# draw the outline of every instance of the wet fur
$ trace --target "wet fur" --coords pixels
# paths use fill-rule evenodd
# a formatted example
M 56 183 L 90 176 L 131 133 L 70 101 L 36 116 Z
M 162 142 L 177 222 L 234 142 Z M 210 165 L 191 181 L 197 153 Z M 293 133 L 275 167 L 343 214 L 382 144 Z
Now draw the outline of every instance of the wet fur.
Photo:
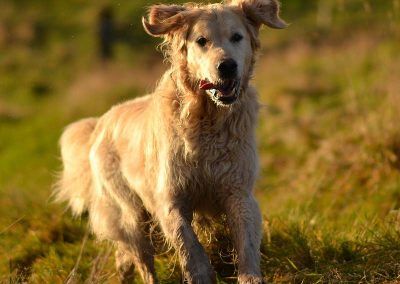
M 148 20 L 144 20 L 144 26 L 150 34 L 163 37 L 171 67 L 163 76 L 154 93 L 116 106 L 101 117 L 81 120 L 68 126 L 61 137 L 61 152 L 64 169 L 56 190 L 58 200 L 68 202 L 74 214 L 79 216 L 85 209 L 89 211 L 91 228 L 98 238 L 112 240 L 117 244 L 116 263 L 122 282 L 131 281 L 134 265 L 146 283 L 157 283 L 154 267 L 153 249 L 148 238 L 148 222 L 151 217 L 158 222 L 166 238 L 178 252 L 185 277 L 189 283 L 215 283 L 215 275 L 205 251 L 199 242 L 191 226 L 194 213 L 213 218 L 225 214 L 238 257 L 239 283 L 261 283 L 260 260 L 261 216 L 252 191 L 257 174 L 258 164 L 254 132 L 259 108 L 256 91 L 249 85 L 258 45 L 257 35 L 260 21 L 252 24 L 241 5 L 278 3 L 272 0 L 246 1 L 242 0 L 229 5 L 217 4 L 206 6 L 173 6 L 157 5 L 150 10 Z M 241 94 L 237 103 L 227 107 L 219 106 L 206 95 L 198 90 L 198 80 L 190 70 L 190 61 L 187 50 L 187 33 L 201 13 L 211 9 L 217 12 L 227 9 L 239 16 L 247 31 L 250 43 L 249 58 L 243 74 Z

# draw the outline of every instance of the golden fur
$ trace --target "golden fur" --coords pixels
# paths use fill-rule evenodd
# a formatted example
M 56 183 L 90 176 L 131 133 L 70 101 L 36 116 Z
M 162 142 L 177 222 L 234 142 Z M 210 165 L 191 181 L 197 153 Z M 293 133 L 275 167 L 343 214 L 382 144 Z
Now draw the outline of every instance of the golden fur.
M 91 228 L 99 238 L 113 240 L 117 243 L 116 261 L 122 282 L 131 279 L 133 265 L 137 268 L 146 283 L 156 283 L 157 279 L 154 268 L 153 249 L 147 237 L 146 224 L 150 216 L 158 222 L 166 238 L 177 250 L 186 280 L 190 283 L 211 283 L 215 281 L 215 275 L 210 263 L 191 226 L 194 213 L 210 216 L 225 214 L 238 257 L 239 283 L 261 283 L 260 260 L 261 216 L 252 192 L 258 165 L 254 132 L 258 109 L 257 94 L 249 84 L 258 45 L 258 30 L 262 23 L 275 28 L 282 28 L 286 25 L 278 17 L 279 7 L 275 0 L 236 0 L 223 4 L 197 5 L 155 5 L 150 8 L 148 18 L 143 20 L 144 27 L 150 35 L 163 37 L 166 55 L 172 66 L 163 76 L 154 93 L 116 106 L 99 118 L 84 119 L 68 126 L 61 137 L 61 148 L 64 170 L 56 192 L 58 199 L 68 201 L 74 214 L 80 214 L 85 210 L 89 211 Z M 199 81 L 205 78 L 211 82 L 222 81 L 215 65 L 228 56 L 237 63 L 238 99 L 232 104 L 226 105 L 199 87 Z M 207 38 L 207 46 L 201 47 L 196 40 L 199 35 Z M 231 40 L 233 31 L 244 37 L 238 43 Z

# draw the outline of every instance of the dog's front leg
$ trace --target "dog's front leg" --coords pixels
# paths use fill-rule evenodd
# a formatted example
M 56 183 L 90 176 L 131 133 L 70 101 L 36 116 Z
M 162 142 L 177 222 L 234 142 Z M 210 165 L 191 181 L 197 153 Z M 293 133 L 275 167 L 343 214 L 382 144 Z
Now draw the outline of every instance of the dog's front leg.
M 192 213 L 189 214 L 180 208 L 173 206 L 165 210 L 159 217 L 160 224 L 163 231 L 168 240 L 170 241 L 178 253 L 179 254 L 181 266 L 185 276 L 186 280 L 190 283 L 202 284 L 215 283 L 215 274 L 212 268 L 208 257 L 193 230 L 191 223 Z
M 252 194 L 247 195 L 237 194 L 233 194 L 225 200 L 225 207 L 228 224 L 232 237 L 235 249 L 238 255 L 238 282 L 247 284 L 262 283 L 262 279 L 260 269 L 260 255 L 261 233 L 261 214 L 257 203 Z

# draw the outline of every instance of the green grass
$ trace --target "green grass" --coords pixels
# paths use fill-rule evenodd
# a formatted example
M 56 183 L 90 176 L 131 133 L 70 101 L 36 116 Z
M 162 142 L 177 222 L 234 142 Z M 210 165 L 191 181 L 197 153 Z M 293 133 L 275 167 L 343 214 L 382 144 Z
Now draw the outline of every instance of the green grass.
M 272 282 L 318 283 L 332 282 L 377 283 L 398 281 L 400 276 L 400 94 L 400 4 L 397 0 L 380 3 L 370 0 L 324 1 L 325 7 L 315 1 L 293 1 L 283 2 L 283 17 L 293 24 L 285 31 L 263 30 L 261 34 L 263 48 L 257 66 L 255 81 L 263 107 L 260 114 L 258 135 L 261 170 L 255 192 L 265 217 L 262 251 L 262 269 L 266 279 Z M 96 59 L 93 23 L 102 1 L 95 5 L 80 1 L 54 2 L 44 0 L 31 2 L 19 0 L 0 2 L 0 282 L 61 283 L 67 280 L 94 283 L 116 283 L 112 245 L 105 242 L 99 243 L 87 233 L 87 218 L 73 219 L 63 206 L 50 202 L 51 186 L 60 167 L 57 141 L 65 125 L 81 117 L 99 115 L 115 103 L 140 95 L 151 89 L 163 69 L 161 56 L 152 51 L 156 42 L 144 35 L 139 24 L 139 18 L 147 1 L 115 4 L 115 13 L 121 23 L 133 24 L 126 32 L 135 40 L 117 46 L 117 57 L 106 68 Z M 229 252 L 220 250 L 228 241 L 219 230 L 214 239 L 220 241 L 206 245 L 220 274 L 219 282 L 232 282 L 233 265 L 222 263 L 220 255 Z M 157 268 L 163 283 L 176 283 L 181 276 L 173 252 L 157 257 Z M 33 26 L 43 30 L 43 41 L 31 36 Z M 144 75 L 143 66 L 151 66 Z

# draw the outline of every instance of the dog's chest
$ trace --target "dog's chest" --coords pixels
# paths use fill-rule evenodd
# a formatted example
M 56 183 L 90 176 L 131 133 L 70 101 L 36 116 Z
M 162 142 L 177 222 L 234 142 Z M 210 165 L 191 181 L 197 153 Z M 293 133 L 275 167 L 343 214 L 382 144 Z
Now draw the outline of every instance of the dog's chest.
M 255 150 L 254 140 L 247 132 L 240 136 L 235 135 L 227 130 L 213 132 L 209 131 L 205 131 L 199 134 L 193 154 L 188 160 L 195 170 L 192 173 L 189 178 L 196 182 L 202 187 L 207 187 L 202 190 L 210 190 L 214 191 L 215 188 L 221 188 L 227 186 L 247 184 L 256 171 L 257 165 Z
M 225 133 L 219 133 L 216 135 L 203 135 L 199 136 L 199 148 L 196 149 L 191 156 L 186 157 L 186 167 L 182 170 L 185 174 L 179 176 L 182 187 L 178 194 L 198 212 L 208 212 L 212 214 L 219 212 L 221 203 L 232 191 L 246 191 L 251 190 L 257 171 L 257 162 L 255 154 L 254 144 L 250 141 L 245 140 L 244 137 L 234 137 L 230 136 Z

